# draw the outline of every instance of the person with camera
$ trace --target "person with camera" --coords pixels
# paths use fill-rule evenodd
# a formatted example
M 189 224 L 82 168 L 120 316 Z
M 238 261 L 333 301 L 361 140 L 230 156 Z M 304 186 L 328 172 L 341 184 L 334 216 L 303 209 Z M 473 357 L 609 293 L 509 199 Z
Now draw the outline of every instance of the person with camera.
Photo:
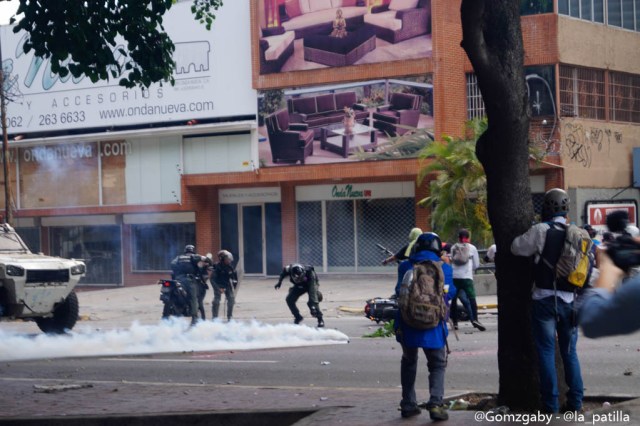
M 317 327 L 324 327 L 323 315 L 320 309 L 319 304 L 322 299 L 322 296 L 319 290 L 319 281 L 313 266 L 305 266 L 295 263 L 284 267 L 274 288 L 277 290 L 280 288 L 285 277 L 289 276 L 290 282 L 294 285 L 290 288 L 285 301 L 294 317 L 294 323 L 299 324 L 303 319 L 296 305 L 297 300 L 305 293 L 308 293 L 308 300 L 307 304 L 310 310 L 310 314 L 317 319 Z
M 534 285 L 532 293 L 531 317 L 533 337 L 538 359 L 541 398 L 543 411 L 551 413 L 559 413 L 558 387 L 555 360 L 556 337 L 565 372 L 564 376 L 568 387 L 566 407 L 562 410 L 571 411 L 578 411 L 582 409 L 583 392 L 583 382 L 576 348 L 578 335 L 574 312 L 575 287 L 570 284 L 565 277 L 560 277 L 556 272 L 556 267 L 564 246 L 568 227 L 569 199 L 568 195 L 563 189 L 555 188 L 545 192 L 543 203 L 542 218 L 544 222 L 533 225 L 528 231 L 513 240 L 510 251 L 517 256 L 534 256 Z
M 217 253 L 218 261 L 213 267 L 212 276 L 212 283 L 214 298 L 212 305 L 212 316 L 214 319 L 218 317 L 221 300 L 223 294 L 225 295 L 227 308 L 226 312 L 228 321 L 231 321 L 235 302 L 235 292 L 238 281 L 236 272 L 233 266 L 233 254 L 226 250 L 222 250 Z
M 616 212 L 607 216 L 607 225 L 610 231 L 621 234 L 608 243 L 605 250 L 598 250 L 598 259 L 599 275 L 595 282 L 594 287 L 586 291 L 579 309 L 579 323 L 585 336 L 591 338 L 632 333 L 640 329 L 640 315 L 636 314 L 640 306 L 640 275 L 630 273 L 640 265 L 640 238 L 633 236 L 633 229 L 629 232 L 628 217 L 626 213 Z

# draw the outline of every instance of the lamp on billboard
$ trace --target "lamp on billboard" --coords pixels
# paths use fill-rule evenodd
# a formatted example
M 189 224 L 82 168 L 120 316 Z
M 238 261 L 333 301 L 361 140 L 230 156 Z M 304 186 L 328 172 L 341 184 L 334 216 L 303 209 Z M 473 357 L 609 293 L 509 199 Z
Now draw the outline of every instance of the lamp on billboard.
M 265 0 L 266 5 L 267 27 L 279 27 L 279 23 L 278 0 Z

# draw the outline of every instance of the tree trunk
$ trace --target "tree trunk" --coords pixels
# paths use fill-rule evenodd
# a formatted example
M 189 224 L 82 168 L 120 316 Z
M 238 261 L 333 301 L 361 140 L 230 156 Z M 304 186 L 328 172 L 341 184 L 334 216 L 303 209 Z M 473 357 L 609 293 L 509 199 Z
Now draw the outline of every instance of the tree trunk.
M 516 236 L 525 232 L 532 223 L 533 210 L 529 180 L 529 153 L 528 149 L 529 113 L 524 71 L 524 51 L 520 23 L 519 2 L 511 0 L 463 0 L 461 10 L 463 37 L 462 45 L 472 63 L 484 101 L 488 120 L 488 129 L 477 141 L 476 153 L 485 170 L 487 178 L 487 194 L 488 212 L 498 250 L 496 257 L 496 275 L 498 287 L 498 341 L 499 403 L 514 409 L 534 410 L 538 408 L 539 400 L 535 350 L 532 339 L 530 317 L 531 291 L 533 279 L 531 259 L 513 256 L 510 251 L 510 244 Z

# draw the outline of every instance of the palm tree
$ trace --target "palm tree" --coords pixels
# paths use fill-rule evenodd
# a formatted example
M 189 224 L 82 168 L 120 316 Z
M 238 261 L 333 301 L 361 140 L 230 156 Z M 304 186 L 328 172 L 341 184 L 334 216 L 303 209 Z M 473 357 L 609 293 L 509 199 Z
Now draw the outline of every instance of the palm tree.
M 431 207 L 432 229 L 439 233 L 444 240 L 452 241 L 456 239 L 457 230 L 462 227 L 469 229 L 475 242 L 480 246 L 488 246 L 492 240 L 491 226 L 488 220 L 486 198 L 486 178 L 483 167 L 477 158 L 475 152 L 477 138 L 487 129 L 487 119 L 467 121 L 467 139 L 461 139 L 444 136 L 442 140 L 431 143 L 421 151 L 420 158 L 424 160 L 429 159 L 429 163 L 420 170 L 417 183 L 421 184 L 428 175 L 436 175 L 430 184 L 430 195 L 419 201 L 420 205 Z

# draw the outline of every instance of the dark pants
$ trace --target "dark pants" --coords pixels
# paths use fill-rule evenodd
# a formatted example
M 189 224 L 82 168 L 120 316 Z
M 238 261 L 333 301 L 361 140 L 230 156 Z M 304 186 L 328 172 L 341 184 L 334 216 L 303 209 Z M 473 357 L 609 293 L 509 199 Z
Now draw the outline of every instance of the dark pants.
M 454 323 L 458 323 L 457 300 L 459 299 L 467 312 L 470 321 L 477 320 L 477 304 L 473 280 L 469 279 L 454 279 L 453 281 L 457 291 L 456 297 L 451 301 L 451 317 Z
M 289 292 L 286 298 L 286 302 L 291 312 L 296 319 L 302 318 L 296 304 L 296 303 L 300 296 L 308 292 L 309 299 L 307 303 L 308 306 L 312 315 L 320 319 L 323 317 L 319 307 L 318 292 L 318 284 L 313 283 L 309 284 L 308 288 L 296 286 L 292 286 L 289 290 Z
M 198 310 L 200 314 L 202 320 L 206 319 L 205 315 L 204 302 L 207 290 L 207 286 L 201 283 L 199 283 L 198 287 Z
M 532 304 L 532 324 L 534 341 L 537 351 L 539 367 L 540 389 L 544 411 L 556 413 L 559 411 L 558 390 L 555 360 L 555 353 L 556 341 L 564 366 L 565 380 L 569 389 L 567 393 L 567 405 L 570 410 L 578 410 L 582 408 L 583 390 L 583 384 L 580 366 L 576 350 L 578 331 L 574 321 L 573 303 L 569 304 L 558 298 L 552 296 L 538 300 L 534 300 Z M 557 298 L 557 313 L 556 310 L 556 302 Z
M 447 364 L 447 360 L 446 347 L 438 349 L 422 349 L 426 356 L 427 360 L 427 365 L 429 373 L 428 378 L 430 398 L 427 405 L 435 406 L 443 404 L 445 371 Z M 418 356 L 418 348 L 412 348 L 402 345 L 403 352 L 401 362 L 401 373 L 402 399 L 400 405 L 402 410 L 411 410 L 417 406 L 415 384 L 417 372 Z
M 197 321 L 198 317 L 198 296 L 200 284 L 194 279 L 190 277 L 183 276 L 178 278 L 180 282 L 184 285 L 188 293 L 189 299 L 189 304 L 191 313 L 192 321 L 193 322 Z
M 213 318 L 217 318 L 219 313 L 219 309 L 223 292 L 222 293 L 223 288 L 226 299 L 227 311 L 227 319 L 231 320 L 233 312 L 233 308 L 235 303 L 235 290 L 232 285 L 227 288 L 222 287 L 214 283 L 213 285 L 214 299 L 212 305 L 212 312 Z

